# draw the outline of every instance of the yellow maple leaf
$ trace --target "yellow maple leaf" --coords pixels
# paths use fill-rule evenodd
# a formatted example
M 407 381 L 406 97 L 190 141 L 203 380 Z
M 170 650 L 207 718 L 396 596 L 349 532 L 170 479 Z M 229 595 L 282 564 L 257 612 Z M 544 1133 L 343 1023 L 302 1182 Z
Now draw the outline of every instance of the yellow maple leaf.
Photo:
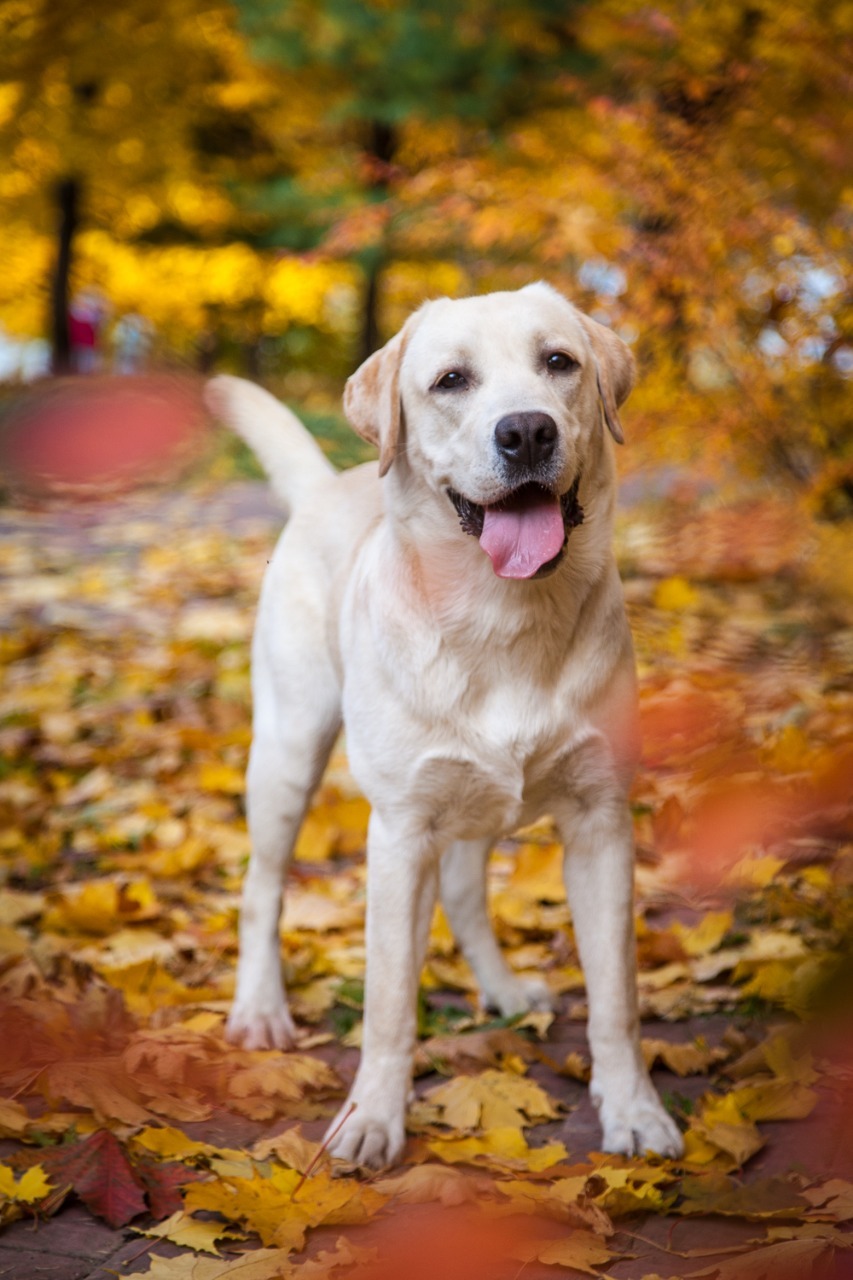
M 330 1095 L 340 1092 L 341 1084 L 335 1072 L 321 1060 L 304 1054 L 290 1053 L 286 1055 L 255 1053 L 248 1055 L 248 1063 L 238 1066 L 227 1081 L 228 1105 L 252 1119 L 267 1119 L 287 1112 L 289 1104 L 299 1101 L 308 1094 Z
M 155 961 L 142 960 L 119 968 L 107 967 L 100 968 L 103 977 L 113 986 L 121 990 L 131 1011 L 141 1016 L 146 1016 L 165 1006 L 200 1003 L 206 999 L 216 998 L 219 993 L 215 987 L 189 987 L 172 976 L 168 971 Z
M 130 1141 L 132 1146 L 139 1147 L 163 1160 L 174 1160 L 189 1162 L 201 1157 L 209 1158 L 215 1156 L 238 1160 L 244 1159 L 244 1153 L 238 1150 L 193 1140 L 181 1130 L 171 1126 L 147 1127 L 132 1136 Z
M 770 855 L 765 855 L 760 857 L 749 856 L 739 860 L 727 872 L 725 876 L 725 882 L 758 888 L 765 888 L 774 881 L 785 864 L 783 860 Z
M 429 1102 L 442 1109 L 441 1122 L 458 1129 L 521 1127 L 559 1117 L 559 1108 L 541 1087 L 531 1080 L 496 1070 L 488 1070 L 477 1076 L 459 1077 L 444 1083 L 429 1091 L 426 1096 Z
M 633 1164 L 623 1167 L 607 1163 L 614 1158 L 606 1155 L 596 1163 L 595 1172 L 587 1182 L 587 1195 L 595 1197 L 597 1203 L 613 1216 L 620 1216 L 641 1211 L 661 1212 L 665 1206 L 665 1189 L 674 1179 L 672 1174 L 665 1168 L 659 1165 Z M 567 1194 L 571 1194 L 575 1178 L 568 1181 Z M 554 1191 L 559 1193 L 562 1183 L 554 1183 Z
M 712 1064 L 726 1057 L 726 1051 L 710 1047 L 703 1038 L 699 1037 L 691 1042 L 675 1043 L 660 1039 L 642 1039 L 641 1048 L 646 1065 L 650 1068 L 659 1060 L 676 1074 L 682 1077 L 706 1072 Z
M 257 1168 L 252 1178 L 229 1178 L 206 1183 L 193 1183 L 185 1191 L 185 1207 L 191 1213 L 203 1209 L 221 1213 L 228 1221 L 240 1223 L 257 1233 L 265 1245 L 274 1244 L 281 1249 L 302 1249 L 308 1229 L 321 1225 L 352 1225 L 365 1222 L 386 1203 L 386 1198 L 369 1187 L 353 1181 L 333 1179 L 324 1170 L 306 1180 L 297 1171 L 277 1167 L 266 1177 Z
M 137 1233 L 154 1239 L 164 1239 L 183 1248 L 188 1248 L 198 1252 L 206 1252 L 219 1256 L 219 1250 L 216 1245 L 216 1240 L 224 1238 L 242 1238 L 241 1233 L 236 1233 L 219 1223 L 201 1220 L 182 1210 L 178 1210 L 166 1219 L 147 1229 L 133 1228 Z
M 734 1103 L 745 1116 L 754 1121 L 806 1118 L 817 1104 L 818 1096 L 815 1091 L 797 1082 L 777 1079 L 743 1086 L 733 1091 L 731 1096 Z
M 45 1197 L 52 1188 L 51 1184 L 43 1168 L 39 1165 L 35 1165 L 26 1170 L 20 1178 L 16 1180 L 14 1171 L 6 1165 L 0 1165 L 0 1194 L 11 1200 L 26 1203 L 33 1203 Z
M 488 1128 L 481 1136 L 463 1136 L 431 1137 L 425 1144 L 428 1150 L 442 1161 L 450 1164 L 463 1163 L 481 1163 L 496 1164 L 518 1169 L 523 1167 L 532 1171 L 542 1171 L 563 1162 L 569 1156 L 563 1143 L 552 1143 L 541 1147 L 533 1148 L 528 1145 L 520 1128 L 513 1126 Z
M 317 862 L 326 860 L 336 853 L 348 856 L 358 853 L 365 847 L 370 810 L 368 802 L 362 797 L 343 798 L 334 792 L 327 798 L 314 805 L 303 823 L 293 855 L 299 860 Z
M 738 1103 L 736 1095 L 732 1092 L 722 1097 L 706 1097 L 698 1115 L 692 1118 L 689 1132 L 695 1131 L 699 1137 L 735 1161 L 736 1165 L 740 1166 L 765 1144 L 752 1119 L 745 1115 Z
M 102 935 L 110 933 L 120 924 L 132 920 L 145 920 L 159 915 L 160 908 L 151 885 L 146 881 L 137 881 L 127 884 L 105 879 L 89 881 L 77 888 L 62 893 L 57 901 L 44 913 L 43 922 L 44 930 L 63 933 L 78 932 Z
M 703 956 L 716 949 L 733 926 L 733 912 L 729 910 L 707 912 L 697 925 L 691 927 L 677 921 L 672 926 L 673 932 L 678 936 L 687 955 L 693 957 Z
M 799 1054 L 795 1053 L 791 1037 L 783 1032 L 769 1036 L 760 1047 L 765 1063 L 777 1079 L 809 1085 L 817 1080 L 818 1074 L 813 1065 L 813 1055 L 809 1049 L 801 1047 Z
M 174 878 L 192 873 L 210 860 L 210 849 L 207 843 L 194 834 L 174 847 L 163 848 L 146 854 L 146 864 L 151 874 L 156 877 Z
M 683 1161 L 687 1166 L 697 1165 L 701 1166 L 718 1165 L 726 1169 L 737 1167 L 737 1163 L 731 1156 L 725 1155 L 715 1143 L 706 1139 L 695 1129 L 690 1128 L 683 1136 L 684 1140 L 684 1150 Z
M 796 980 L 799 966 L 796 961 L 773 960 L 769 962 L 755 966 L 750 962 L 746 964 L 739 963 L 734 972 L 735 982 L 752 969 L 752 975 L 739 990 L 743 998 L 747 998 L 755 996 L 773 1003 L 789 1005 L 793 993 L 797 988 Z
M 267 1160 L 273 1157 L 285 1165 L 303 1174 L 310 1168 L 320 1168 L 324 1157 L 324 1150 L 321 1143 L 311 1141 L 303 1137 L 298 1126 L 273 1137 L 256 1142 L 251 1149 L 251 1156 L 260 1161 Z M 325 1156 L 325 1162 L 327 1165 L 331 1157 Z

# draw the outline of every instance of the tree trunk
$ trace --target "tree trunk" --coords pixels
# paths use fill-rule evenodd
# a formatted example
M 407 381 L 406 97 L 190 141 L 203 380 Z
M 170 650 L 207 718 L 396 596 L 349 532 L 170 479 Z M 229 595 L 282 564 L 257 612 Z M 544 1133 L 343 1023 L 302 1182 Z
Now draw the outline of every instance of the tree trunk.
M 380 280 L 387 262 L 386 245 L 379 245 L 371 253 L 365 264 L 366 279 L 361 329 L 358 346 L 359 364 L 380 346 L 379 313 Z M 373 198 L 380 201 L 386 198 L 391 184 L 390 168 L 397 150 L 398 136 L 394 126 L 378 120 L 370 122 L 367 153 L 372 163 L 372 176 L 370 184 L 370 191 Z
M 69 310 L 69 286 L 73 248 L 73 239 L 78 226 L 80 185 L 76 178 L 66 178 L 57 185 L 56 194 L 58 217 L 58 232 L 57 255 L 51 289 L 51 325 L 52 369 L 55 374 L 65 374 L 71 371 L 71 349 L 68 318 Z

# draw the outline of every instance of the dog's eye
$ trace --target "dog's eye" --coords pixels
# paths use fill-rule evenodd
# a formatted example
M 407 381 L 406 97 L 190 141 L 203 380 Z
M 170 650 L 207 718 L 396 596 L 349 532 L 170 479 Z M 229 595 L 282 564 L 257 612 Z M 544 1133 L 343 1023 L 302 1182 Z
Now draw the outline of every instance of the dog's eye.
M 449 371 L 440 378 L 435 385 L 440 388 L 445 389 L 460 389 L 468 386 L 466 376 L 457 370 Z
M 578 367 L 578 362 L 564 352 L 557 351 L 549 354 L 546 358 L 546 367 L 553 372 L 560 372 L 572 370 Z

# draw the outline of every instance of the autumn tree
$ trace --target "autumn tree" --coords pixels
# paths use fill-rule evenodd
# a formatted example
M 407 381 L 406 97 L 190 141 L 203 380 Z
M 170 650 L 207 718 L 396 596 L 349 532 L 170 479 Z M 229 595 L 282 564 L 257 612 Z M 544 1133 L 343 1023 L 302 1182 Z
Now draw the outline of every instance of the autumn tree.
M 82 228 L 103 228 L 115 242 L 213 244 L 232 237 L 234 216 L 226 185 L 237 174 L 266 173 L 278 160 L 262 124 L 265 93 L 262 81 L 251 81 L 226 0 L 131 0 L 119 7 L 97 0 L 83 10 L 71 0 L 21 0 L 0 10 L 0 144 L 5 162 L 0 197 L 23 237 L 42 234 L 54 237 L 51 268 L 51 330 L 56 369 L 68 366 L 67 314 L 75 244 Z
M 663 4 L 642 15 L 620 0 L 591 9 L 586 39 L 607 71 L 611 99 L 602 115 L 612 129 L 610 181 L 629 193 L 631 277 L 641 287 L 640 306 L 649 310 L 648 364 L 656 357 L 680 378 L 697 432 L 706 431 L 709 411 L 755 464 L 771 462 L 802 481 L 816 475 L 827 457 L 835 475 L 851 462 L 849 381 L 853 367 L 849 176 L 853 164 L 852 27 L 844 5 L 803 0 L 790 4 Z
M 667 4 L 639 12 L 628 2 L 608 0 L 576 10 L 573 27 L 581 62 L 555 79 L 548 96 L 487 146 L 474 146 L 461 119 L 409 131 L 410 178 L 396 186 L 395 233 L 402 257 L 428 253 L 460 269 L 462 288 L 521 284 L 537 273 L 550 279 L 634 343 L 643 374 L 632 404 L 633 440 L 643 436 L 654 455 L 681 464 L 700 456 L 721 474 L 734 463 L 821 486 L 828 512 L 849 510 L 851 443 L 849 381 L 853 370 L 849 185 L 853 131 L 849 87 L 851 35 L 843 7 L 803 0 L 782 10 L 772 5 Z
M 327 252 L 353 256 L 364 274 L 364 302 L 357 357 L 365 358 L 379 343 L 378 298 L 383 271 L 401 247 L 395 232 L 399 193 L 417 179 L 421 168 L 420 135 L 458 125 L 478 150 L 499 147 L 504 133 L 542 104 L 559 101 L 565 90 L 562 78 L 568 69 L 579 70 L 590 57 L 579 52 L 573 27 L 577 4 L 546 0 L 494 4 L 492 0 L 369 1 L 343 0 L 235 0 L 253 50 L 265 64 L 279 68 L 282 93 L 289 95 L 320 86 L 322 107 L 314 128 L 323 153 L 337 158 L 318 189 L 315 169 L 306 185 L 279 184 L 281 221 L 287 226 L 296 191 L 315 193 L 314 222 L 332 234 L 323 242 Z

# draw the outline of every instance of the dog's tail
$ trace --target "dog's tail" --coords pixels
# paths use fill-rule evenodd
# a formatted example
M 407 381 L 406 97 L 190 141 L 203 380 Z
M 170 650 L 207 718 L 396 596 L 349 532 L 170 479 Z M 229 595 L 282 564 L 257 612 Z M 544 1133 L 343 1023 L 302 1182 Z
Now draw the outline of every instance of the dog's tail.
M 304 426 L 294 414 L 264 389 L 243 379 L 227 375 L 219 375 L 206 384 L 204 395 L 206 405 L 212 414 L 239 434 L 255 453 L 269 476 L 272 488 L 288 515 L 324 481 L 334 474 L 334 469 Z

